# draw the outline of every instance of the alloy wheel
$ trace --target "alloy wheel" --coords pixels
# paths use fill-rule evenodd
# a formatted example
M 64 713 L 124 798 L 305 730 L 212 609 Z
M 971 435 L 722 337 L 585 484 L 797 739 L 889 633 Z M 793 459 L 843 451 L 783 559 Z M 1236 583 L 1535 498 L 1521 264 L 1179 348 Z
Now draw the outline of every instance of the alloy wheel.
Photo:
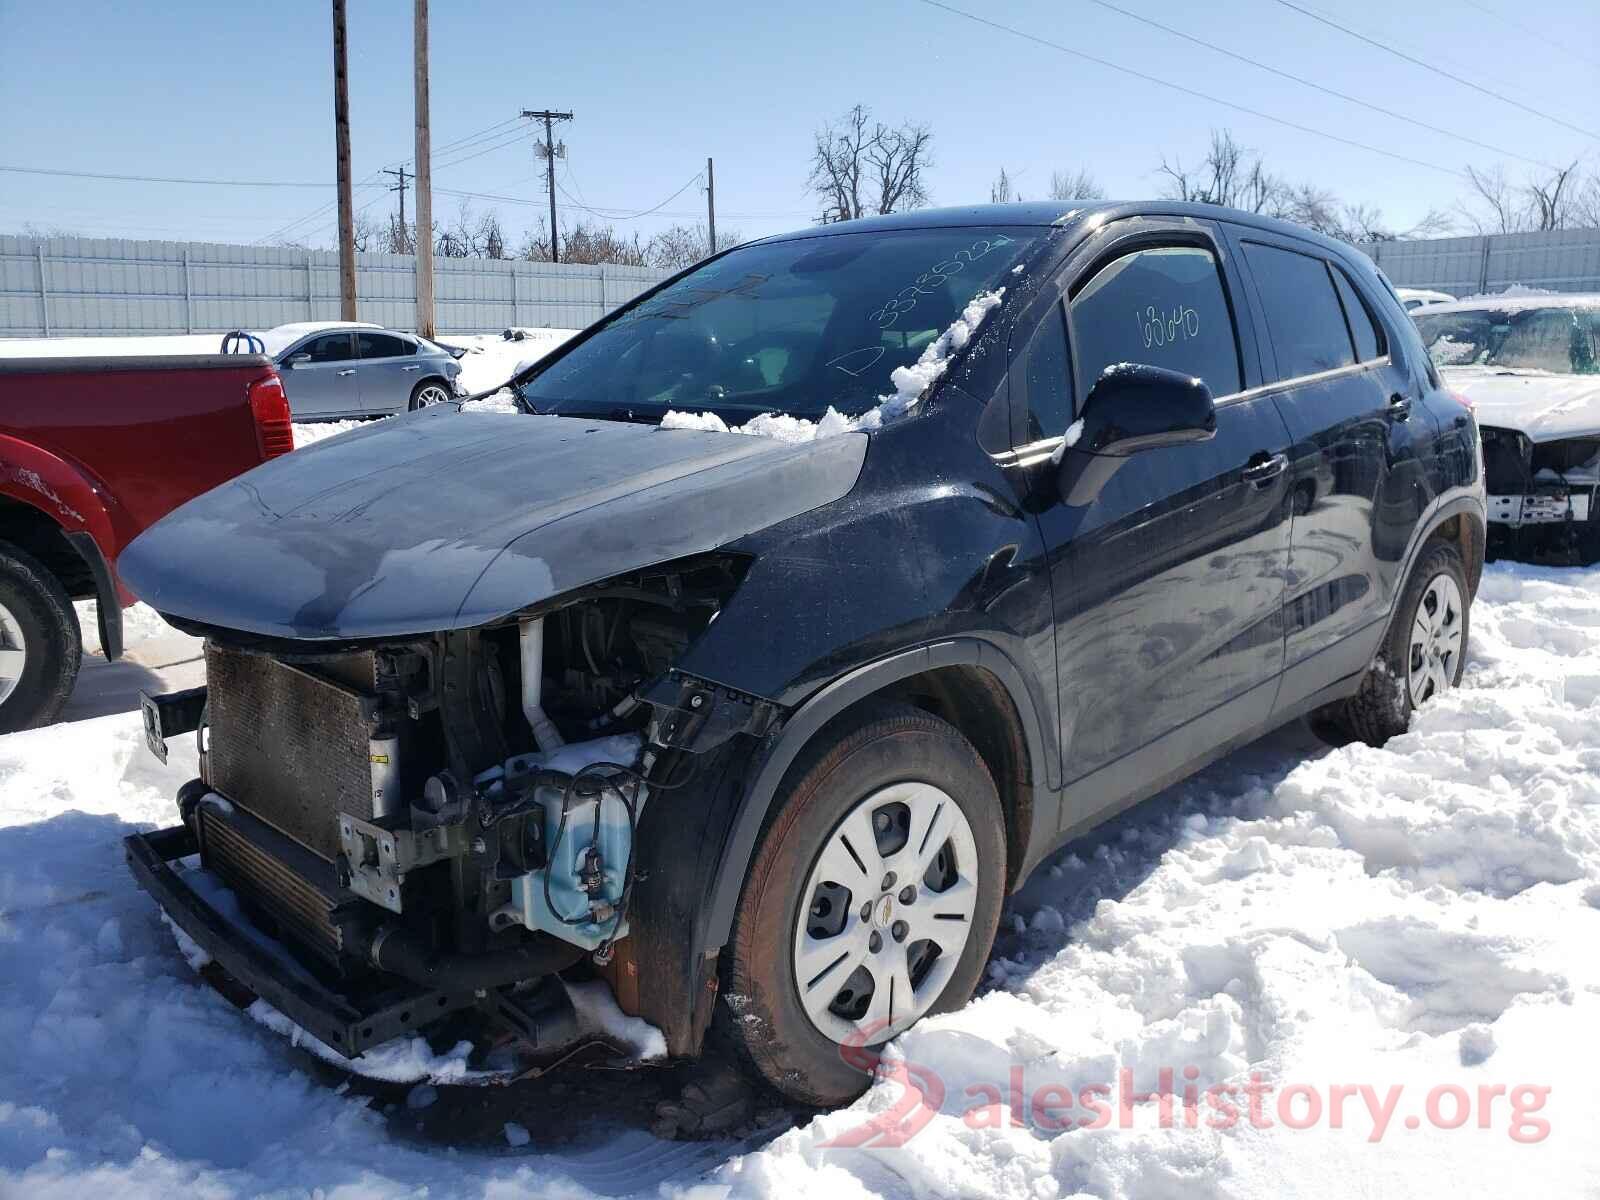
M 947 792 L 924 782 L 891 784 L 860 801 L 835 828 L 817 856 L 807 879 L 793 935 L 793 965 L 801 1006 L 815 1027 L 831 1040 L 862 1039 L 876 1045 L 906 1029 L 934 1005 L 955 971 L 970 937 L 978 893 L 976 843 L 967 817 Z
M 1407 686 L 1413 708 L 1449 689 L 1456 677 L 1463 648 L 1463 606 L 1461 594 L 1455 579 L 1449 573 L 1440 573 L 1432 578 L 1424 589 L 1416 611 L 1410 633 L 1407 669 Z
M 435 384 L 429 384 L 418 390 L 416 398 L 416 407 L 420 409 L 448 401 L 451 397 L 449 393 L 443 386 Z
M 26 642 L 20 625 L 13 613 L 0 603 L 0 704 L 9 699 L 21 680 L 26 662 Z

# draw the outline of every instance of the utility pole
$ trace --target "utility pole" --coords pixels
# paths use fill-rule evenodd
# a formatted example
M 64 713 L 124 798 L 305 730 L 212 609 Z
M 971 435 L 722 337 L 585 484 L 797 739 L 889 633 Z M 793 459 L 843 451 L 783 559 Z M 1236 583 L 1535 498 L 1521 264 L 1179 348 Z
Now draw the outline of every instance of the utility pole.
M 425 338 L 432 339 L 435 335 L 433 253 L 431 222 L 431 157 L 428 42 L 428 0 L 414 0 L 414 46 L 415 76 L 414 85 L 415 157 L 418 167 L 415 177 L 417 234 L 415 240 L 416 267 L 417 331 Z
M 346 321 L 357 320 L 357 308 L 349 120 L 346 29 L 346 0 L 332 0 L 334 47 L 334 75 L 338 206 L 341 318 Z
M 714 178 L 713 159 L 708 156 L 706 172 L 706 186 L 708 213 L 708 257 L 716 253 L 715 207 L 714 200 Z
M 402 252 L 409 247 L 410 239 L 407 233 L 407 228 L 405 216 L 405 198 L 408 178 L 413 178 L 402 165 L 397 169 L 383 169 L 383 173 L 389 174 L 397 177 L 397 183 L 388 189 L 397 192 L 399 196 L 399 233 L 401 241 Z
M 574 113 L 545 110 L 536 111 L 524 110 L 520 113 L 523 118 L 543 121 L 545 129 L 545 143 L 540 152 L 546 160 L 550 218 L 551 262 L 558 262 L 558 247 L 555 194 L 555 162 L 558 157 L 565 157 L 565 146 L 563 141 L 558 148 L 553 139 L 553 126 L 556 122 L 572 120 Z

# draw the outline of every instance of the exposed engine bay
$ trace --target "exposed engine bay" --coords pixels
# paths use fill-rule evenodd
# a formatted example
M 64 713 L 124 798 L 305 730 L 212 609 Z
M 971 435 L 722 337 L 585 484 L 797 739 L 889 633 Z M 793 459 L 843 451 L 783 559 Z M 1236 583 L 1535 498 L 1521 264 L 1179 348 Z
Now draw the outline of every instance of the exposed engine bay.
M 613 579 L 487 627 L 399 641 L 324 649 L 206 629 L 207 688 L 199 695 L 146 698 L 147 737 L 160 755 L 167 735 L 197 729 L 202 776 L 179 797 L 183 819 L 204 867 L 228 885 L 255 926 L 288 947 L 300 966 L 367 1016 L 377 1012 L 389 1021 L 321 1017 L 312 1032 L 348 1054 L 393 1035 L 393 1028 L 476 1005 L 531 1031 L 537 1023 L 513 993 L 586 958 L 603 971 L 628 935 L 640 860 L 638 829 L 646 805 L 695 781 L 701 754 L 741 732 L 759 731 L 767 705 L 718 703 L 714 688 L 675 673 L 673 665 L 737 586 L 743 561 L 711 555 Z
M 1535 442 L 1518 430 L 1483 426 L 1482 431 L 1488 504 L 1488 556 L 1583 564 L 1600 560 L 1600 436 Z

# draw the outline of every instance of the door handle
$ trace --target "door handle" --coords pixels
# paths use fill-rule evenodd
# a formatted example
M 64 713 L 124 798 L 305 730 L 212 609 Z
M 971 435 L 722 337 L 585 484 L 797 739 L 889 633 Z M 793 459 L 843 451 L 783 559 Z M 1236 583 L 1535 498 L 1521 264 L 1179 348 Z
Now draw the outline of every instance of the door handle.
M 353 369 L 346 369 L 335 372 L 338 377 L 344 377 L 353 375 L 357 372 Z
M 1259 487 L 1275 478 L 1286 470 L 1288 461 L 1286 454 L 1279 453 L 1268 456 L 1263 451 L 1253 456 L 1242 472 L 1243 479 Z
M 401 368 L 403 372 L 413 372 L 421 370 L 421 364 L 411 364 L 413 365 L 408 365 Z
M 1397 391 L 1389 399 L 1389 412 L 1398 419 L 1404 420 L 1409 416 L 1411 401 L 1409 397 Z

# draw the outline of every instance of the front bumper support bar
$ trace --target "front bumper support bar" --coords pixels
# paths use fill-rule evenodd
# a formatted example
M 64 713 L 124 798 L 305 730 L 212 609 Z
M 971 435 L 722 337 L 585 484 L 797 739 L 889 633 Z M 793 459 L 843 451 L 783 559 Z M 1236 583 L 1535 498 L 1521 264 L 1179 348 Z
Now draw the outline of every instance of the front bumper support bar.
M 165 914 L 235 980 L 267 1002 L 294 1023 L 348 1058 L 357 1057 L 366 1049 L 398 1037 L 451 1012 L 473 1006 L 476 1001 L 470 990 L 387 989 L 381 1001 L 365 1006 L 325 986 L 308 973 L 285 962 L 254 937 L 207 904 L 171 867 L 172 862 L 198 853 L 197 838 L 188 826 L 180 826 L 124 838 L 125 857 L 137 884 L 154 898 Z

